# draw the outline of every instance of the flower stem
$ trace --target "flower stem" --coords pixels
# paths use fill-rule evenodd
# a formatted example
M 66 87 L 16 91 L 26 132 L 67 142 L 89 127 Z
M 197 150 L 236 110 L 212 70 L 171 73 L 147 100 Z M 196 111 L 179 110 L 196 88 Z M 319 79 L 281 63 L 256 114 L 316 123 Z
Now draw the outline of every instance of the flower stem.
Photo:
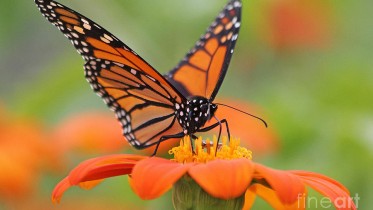
M 244 195 L 241 196 L 234 199 L 225 200 L 213 197 L 204 191 L 192 178 L 186 175 L 182 178 L 174 185 L 172 195 L 173 203 L 175 210 L 238 210 L 242 209 L 244 202 Z

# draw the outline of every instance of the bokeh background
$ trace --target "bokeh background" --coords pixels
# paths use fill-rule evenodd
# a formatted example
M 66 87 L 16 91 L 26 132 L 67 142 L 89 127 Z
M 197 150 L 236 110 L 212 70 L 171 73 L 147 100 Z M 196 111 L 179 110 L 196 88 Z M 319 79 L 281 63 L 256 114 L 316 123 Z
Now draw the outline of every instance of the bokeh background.
M 238 115 L 231 123 L 236 124 L 236 135 L 247 141 L 248 146 L 253 148 L 255 161 L 280 169 L 299 169 L 319 172 L 340 181 L 350 190 L 352 195 L 359 194 L 359 209 L 369 209 L 373 204 L 373 108 L 373 37 L 372 12 L 373 2 L 369 0 L 349 1 L 327 0 L 243 0 L 243 17 L 240 35 L 227 75 L 219 93 L 218 101 L 233 105 L 264 118 L 269 125 L 269 129 L 263 129 L 261 123 L 248 117 Z M 0 209 L 171 209 L 170 192 L 157 200 L 142 201 L 133 194 L 127 183 L 127 177 L 118 177 L 106 180 L 93 190 L 87 191 L 77 188 L 70 189 L 63 198 L 61 204 L 53 205 L 50 200 L 50 194 L 55 184 L 81 161 L 104 154 L 138 152 L 129 148 L 121 135 L 121 130 L 112 113 L 93 92 L 84 78 L 82 59 L 62 34 L 41 16 L 33 1 L 2 1 L 0 10 Z M 93 2 L 89 0 L 61 0 L 60 2 L 89 17 L 116 35 L 161 72 L 165 73 L 175 65 L 193 45 L 225 4 L 224 0 L 155 1 L 137 0 L 97 0 Z M 257 209 L 270 209 L 264 202 L 258 200 Z

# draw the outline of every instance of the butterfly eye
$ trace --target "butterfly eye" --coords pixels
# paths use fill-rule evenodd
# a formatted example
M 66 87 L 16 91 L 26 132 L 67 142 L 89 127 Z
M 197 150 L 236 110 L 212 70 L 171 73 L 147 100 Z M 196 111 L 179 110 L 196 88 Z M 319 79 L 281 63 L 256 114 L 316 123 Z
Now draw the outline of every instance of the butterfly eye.
M 214 110 L 216 110 L 218 106 L 215 104 L 210 104 L 210 110 L 216 111 Z

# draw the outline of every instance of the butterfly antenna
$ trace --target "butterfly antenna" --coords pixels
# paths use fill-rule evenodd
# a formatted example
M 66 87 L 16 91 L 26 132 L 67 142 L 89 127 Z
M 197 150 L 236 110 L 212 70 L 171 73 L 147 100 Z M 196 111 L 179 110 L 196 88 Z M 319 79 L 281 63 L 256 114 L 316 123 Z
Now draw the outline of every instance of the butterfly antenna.
M 219 103 L 215 103 L 215 104 L 224 106 L 232 109 L 247 115 L 257 119 L 261 121 L 266 126 L 264 127 L 268 127 L 268 125 L 265 120 L 264 120 L 261 118 L 246 112 L 238 109 L 234 107 L 224 104 Z

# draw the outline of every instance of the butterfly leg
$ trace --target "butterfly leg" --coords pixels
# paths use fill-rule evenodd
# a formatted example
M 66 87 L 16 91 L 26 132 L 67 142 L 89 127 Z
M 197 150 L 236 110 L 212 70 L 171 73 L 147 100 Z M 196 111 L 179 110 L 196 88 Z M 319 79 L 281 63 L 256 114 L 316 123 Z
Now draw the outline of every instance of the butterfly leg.
M 221 127 L 223 123 L 225 124 L 227 131 L 228 139 L 230 139 L 230 132 L 227 120 L 225 119 L 221 120 L 218 120 L 218 122 L 214 124 L 204 128 L 198 130 L 197 132 L 206 132 L 211 130 L 218 126 L 220 126 Z M 220 137 L 221 129 L 220 127 L 219 135 Z
M 231 135 L 230 137 L 230 132 L 228 124 L 228 120 L 227 122 L 224 118 L 224 120 L 226 127 L 228 137 L 228 141 L 230 141 Z
M 192 152 L 195 154 L 193 142 L 191 140 L 191 144 Z M 192 134 L 191 136 L 193 140 L 199 139 L 198 138 L 196 135 Z
M 219 126 L 218 143 L 219 144 L 222 128 L 222 126 L 223 122 L 226 126 L 227 131 L 228 135 L 228 139 L 230 139 L 230 133 L 227 120 L 225 119 L 220 120 L 218 119 L 214 116 L 214 118 L 218 121 L 214 124 L 209 126 L 198 130 L 198 132 L 204 132 L 209 131 L 213 129 L 218 126 Z M 216 146 L 216 152 L 217 150 L 218 146 L 217 148 Z
M 173 138 L 180 138 L 184 137 L 185 134 L 183 133 L 185 132 L 181 132 L 176 134 L 170 135 L 162 136 L 159 140 L 156 145 L 156 147 L 152 155 L 150 156 L 155 156 L 159 147 L 160 143 L 166 140 Z

